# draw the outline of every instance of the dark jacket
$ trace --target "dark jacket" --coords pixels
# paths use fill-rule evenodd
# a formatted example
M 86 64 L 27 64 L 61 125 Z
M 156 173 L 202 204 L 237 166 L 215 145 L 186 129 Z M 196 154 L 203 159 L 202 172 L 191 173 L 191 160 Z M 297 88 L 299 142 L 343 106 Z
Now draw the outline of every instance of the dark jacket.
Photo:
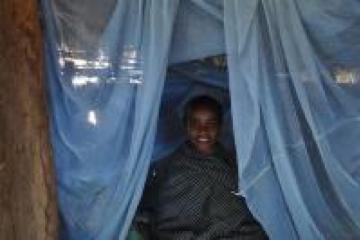
M 160 161 L 155 170 L 155 174 L 146 190 L 145 202 L 149 209 L 151 209 L 151 221 L 152 225 L 153 239 L 162 240 L 179 240 L 196 239 L 200 240 L 217 239 L 267 239 L 265 233 L 259 224 L 253 217 L 247 207 L 244 198 L 234 195 L 237 190 L 237 179 L 235 163 L 228 157 L 222 147 L 218 146 L 214 154 L 210 156 L 204 156 L 196 152 L 190 143 L 186 143 L 175 152 L 165 159 Z

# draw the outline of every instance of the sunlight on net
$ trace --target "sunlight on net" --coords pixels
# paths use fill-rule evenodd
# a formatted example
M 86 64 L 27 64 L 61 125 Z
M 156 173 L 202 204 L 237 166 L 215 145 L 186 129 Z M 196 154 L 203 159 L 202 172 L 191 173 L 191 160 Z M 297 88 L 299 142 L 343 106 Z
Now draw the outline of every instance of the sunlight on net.
M 91 125 L 96 126 L 98 123 L 98 121 L 96 113 L 94 110 L 92 110 L 88 112 L 88 121 Z

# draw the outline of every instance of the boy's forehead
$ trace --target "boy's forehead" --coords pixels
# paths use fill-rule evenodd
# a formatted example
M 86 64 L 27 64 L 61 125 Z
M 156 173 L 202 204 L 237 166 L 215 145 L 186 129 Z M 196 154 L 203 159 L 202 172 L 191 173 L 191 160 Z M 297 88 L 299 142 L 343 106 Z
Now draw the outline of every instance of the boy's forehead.
M 200 104 L 196 105 L 192 107 L 190 112 L 192 113 L 196 111 L 208 111 L 213 113 L 217 113 L 216 112 L 213 106 L 206 104 Z
M 190 113 L 189 113 L 188 117 L 192 118 L 192 117 L 200 115 L 205 115 L 212 118 L 217 119 L 218 119 L 218 116 L 215 110 L 211 107 L 207 105 L 200 105 L 191 109 Z

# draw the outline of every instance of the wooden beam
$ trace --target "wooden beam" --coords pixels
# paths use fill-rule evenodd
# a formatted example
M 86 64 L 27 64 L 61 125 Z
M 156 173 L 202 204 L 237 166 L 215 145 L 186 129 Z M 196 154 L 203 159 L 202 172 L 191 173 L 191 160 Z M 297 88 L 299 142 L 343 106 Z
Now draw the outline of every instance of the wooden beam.
M 48 121 L 43 74 L 42 35 L 39 21 L 37 0 L 0 0 L 0 7 L 0 131 L 0 239 L 32 239 L 36 240 L 57 239 L 57 230 L 58 222 L 54 175 L 48 131 Z

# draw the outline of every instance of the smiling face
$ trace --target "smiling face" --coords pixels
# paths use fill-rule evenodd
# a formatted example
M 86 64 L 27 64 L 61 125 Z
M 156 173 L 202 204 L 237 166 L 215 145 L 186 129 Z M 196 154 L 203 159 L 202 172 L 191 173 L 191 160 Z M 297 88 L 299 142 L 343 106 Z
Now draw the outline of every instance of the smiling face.
M 204 105 L 198 105 L 191 110 L 187 118 L 186 124 L 187 136 L 189 140 L 200 153 L 207 155 L 213 153 L 214 149 L 219 137 L 220 129 L 220 120 L 214 109 L 208 106 Z

